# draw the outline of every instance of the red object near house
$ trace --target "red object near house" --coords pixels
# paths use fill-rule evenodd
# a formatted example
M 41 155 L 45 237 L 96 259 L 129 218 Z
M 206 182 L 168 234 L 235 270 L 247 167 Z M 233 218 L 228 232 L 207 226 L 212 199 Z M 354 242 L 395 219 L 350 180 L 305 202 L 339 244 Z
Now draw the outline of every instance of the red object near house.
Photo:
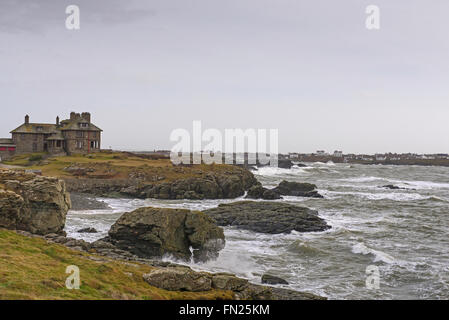
M 5 147 L 0 147 L 0 151 L 5 151 L 8 149 Z
M 8 151 L 14 151 L 17 149 L 14 147 L 10 147 L 9 146 Z

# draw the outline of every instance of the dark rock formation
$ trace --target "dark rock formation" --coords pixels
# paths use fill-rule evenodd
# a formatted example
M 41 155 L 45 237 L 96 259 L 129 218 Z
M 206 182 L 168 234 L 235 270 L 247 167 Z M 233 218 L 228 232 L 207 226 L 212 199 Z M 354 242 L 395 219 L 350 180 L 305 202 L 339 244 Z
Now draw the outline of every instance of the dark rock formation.
M 313 184 L 307 183 L 291 182 L 284 180 L 275 188 L 271 190 L 281 195 L 290 196 L 312 197 L 315 198 L 323 198 L 323 196 L 319 194 L 316 190 L 317 186 Z
M 264 274 L 261 279 L 261 282 L 264 284 L 268 284 L 272 285 L 281 284 L 288 285 L 289 283 L 285 280 L 279 277 L 273 276 L 268 274 Z
M 96 233 L 98 232 L 95 228 L 89 227 L 85 228 L 82 229 L 76 231 L 79 233 Z
M 281 199 L 282 197 L 277 193 L 270 189 L 268 189 L 264 187 L 260 184 L 259 184 L 250 188 L 245 198 L 252 199 L 261 199 L 270 200 Z
M 231 274 L 211 274 L 204 272 L 196 272 L 186 267 L 166 267 L 168 268 L 157 269 L 147 274 L 143 274 L 143 279 L 152 286 L 171 291 L 186 291 L 197 292 L 208 291 L 212 289 L 227 290 L 234 292 L 235 298 L 243 300 L 325 300 L 325 298 L 308 293 L 298 292 L 291 290 L 262 286 L 249 283 L 247 280 L 238 278 Z
M 281 168 L 287 169 L 291 169 L 291 168 L 293 165 L 292 161 L 287 159 L 279 159 L 278 162 L 278 167 Z
M 28 231 L 35 234 L 61 233 L 65 224 L 66 214 L 71 205 L 70 196 L 66 191 L 64 182 L 55 178 L 39 176 L 31 173 L 27 173 L 19 171 L 0 170 L 0 227 Z
M 123 214 L 110 229 L 109 236 L 101 240 L 112 243 L 116 248 L 127 251 L 144 258 L 161 257 L 165 254 L 171 254 L 177 258 L 189 261 L 192 256 L 191 247 L 193 250 L 193 257 L 195 261 L 205 261 L 218 256 L 218 252 L 224 247 L 225 240 L 223 230 L 215 225 L 214 221 L 206 215 L 200 212 L 181 209 L 177 209 L 155 208 L 150 207 L 146 208 L 141 208 L 134 211 Z
M 221 204 L 216 208 L 205 210 L 204 213 L 216 220 L 218 225 L 223 226 L 231 226 L 256 232 L 273 234 L 284 233 L 288 233 L 294 230 L 301 232 L 323 231 L 330 228 L 323 219 L 321 219 L 316 211 L 303 207 L 277 202 L 271 202 L 241 201 L 228 204 Z
M 416 189 L 402 188 L 404 187 L 394 186 L 396 185 L 388 184 L 390 185 L 386 185 L 379 187 L 382 188 L 393 190 L 414 190 Z
M 233 168 L 233 171 L 225 172 L 217 172 L 205 173 L 198 177 L 194 177 L 182 178 L 170 181 L 153 182 L 143 181 L 136 179 L 66 179 L 68 188 L 71 192 L 86 193 L 102 196 L 113 197 L 123 197 L 123 196 L 136 198 L 179 199 L 229 199 L 241 196 L 252 186 L 257 184 L 257 180 L 249 170 L 242 168 Z
M 188 291 L 193 292 L 208 291 L 212 289 L 212 280 L 209 274 L 206 273 L 196 272 L 188 268 L 176 267 L 178 268 L 167 268 L 157 269 L 147 274 L 143 274 L 143 279 L 152 286 L 171 291 Z

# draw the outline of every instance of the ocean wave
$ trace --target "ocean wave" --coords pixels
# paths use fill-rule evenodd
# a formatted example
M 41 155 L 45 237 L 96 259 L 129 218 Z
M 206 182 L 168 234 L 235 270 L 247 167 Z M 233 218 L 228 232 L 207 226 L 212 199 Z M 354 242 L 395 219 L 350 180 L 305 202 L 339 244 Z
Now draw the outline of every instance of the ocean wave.
M 268 167 L 262 167 L 257 170 L 253 171 L 253 173 L 257 175 L 268 176 L 290 175 L 295 175 L 299 174 L 306 173 L 305 168 L 294 166 L 293 165 L 291 169 L 280 168 L 276 167 L 272 167 L 266 166 Z
M 360 183 L 364 183 L 380 181 L 385 182 L 396 184 L 397 186 L 402 188 L 423 190 L 436 189 L 449 189 L 449 183 L 441 182 L 424 181 L 404 180 L 400 180 L 374 176 L 359 176 L 359 177 L 339 179 L 339 181 L 344 181 Z
M 388 254 L 384 252 L 367 247 L 364 243 L 360 242 L 352 246 L 352 250 L 351 251 L 356 254 L 369 255 L 373 255 L 374 257 L 373 263 L 374 262 L 383 262 L 389 264 L 393 264 L 398 262 L 395 258 Z
M 409 193 L 397 192 L 381 193 L 359 192 L 348 192 L 338 191 L 318 190 L 325 198 L 334 199 L 338 198 L 342 196 L 355 196 L 364 198 L 370 200 L 381 200 L 404 201 L 408 201 L 427 200 L 432 197 L 422 195 L 417 193 Z

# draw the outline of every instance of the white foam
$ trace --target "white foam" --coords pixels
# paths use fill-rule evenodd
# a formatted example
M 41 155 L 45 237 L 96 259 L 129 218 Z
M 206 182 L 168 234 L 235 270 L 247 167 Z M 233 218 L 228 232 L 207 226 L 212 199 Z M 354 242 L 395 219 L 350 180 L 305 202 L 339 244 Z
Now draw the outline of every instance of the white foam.
M 392 256 L 384 252 L 367 247 L 364 243 L 358 243 L 352 246 L 352 252 L 356 254 L 359 254 L 366 255 L 370 254 L 374 256 L 374 262 L 378 262 L 380 261 L 388 264 L 392 264 L 398 262 Z

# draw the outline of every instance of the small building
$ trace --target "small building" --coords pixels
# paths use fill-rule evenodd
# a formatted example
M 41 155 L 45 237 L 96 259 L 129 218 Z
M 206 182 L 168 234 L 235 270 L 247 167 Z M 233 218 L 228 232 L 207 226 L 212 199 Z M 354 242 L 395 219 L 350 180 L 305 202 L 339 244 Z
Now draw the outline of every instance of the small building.
M 333 157 L 337 157 L 339 158 L 343 157 L 343 152 L 339 150 L 336 150 L 335 152 L 334 150 Z
M 69 154 L 83 154 L 100 151 L 101 145 L 101 136 L 102 130 L 96 126 L 91 121 L 91 114 L 87 112 L 83 113 L 79 113 L 71 112 L 69 119 L 61 121 L 56 116 L 56 120 L 53 124 L 49 123 L 34 123 L 30 122 L 30 118 L 27 114 L 24 119 L 24 123 L 12 131 L 12 139 L 0 139 L 0 152 L 9 152 L 9 156 L 20 154 L 28 153 L 47 152 L 51 154 L 58 154 L 62 153 Z
M 386 157 L 384 154 L 376 154 L 375 156 L 375 160 L 378 161 L 386 161 L 387 158 Z
M 8 159 L 15 155 L 16 147 L 16 146 L 14 143 L 13 139 L 5 138 L 7 139 L 1 139 L 0 137 L 0 161 Z

